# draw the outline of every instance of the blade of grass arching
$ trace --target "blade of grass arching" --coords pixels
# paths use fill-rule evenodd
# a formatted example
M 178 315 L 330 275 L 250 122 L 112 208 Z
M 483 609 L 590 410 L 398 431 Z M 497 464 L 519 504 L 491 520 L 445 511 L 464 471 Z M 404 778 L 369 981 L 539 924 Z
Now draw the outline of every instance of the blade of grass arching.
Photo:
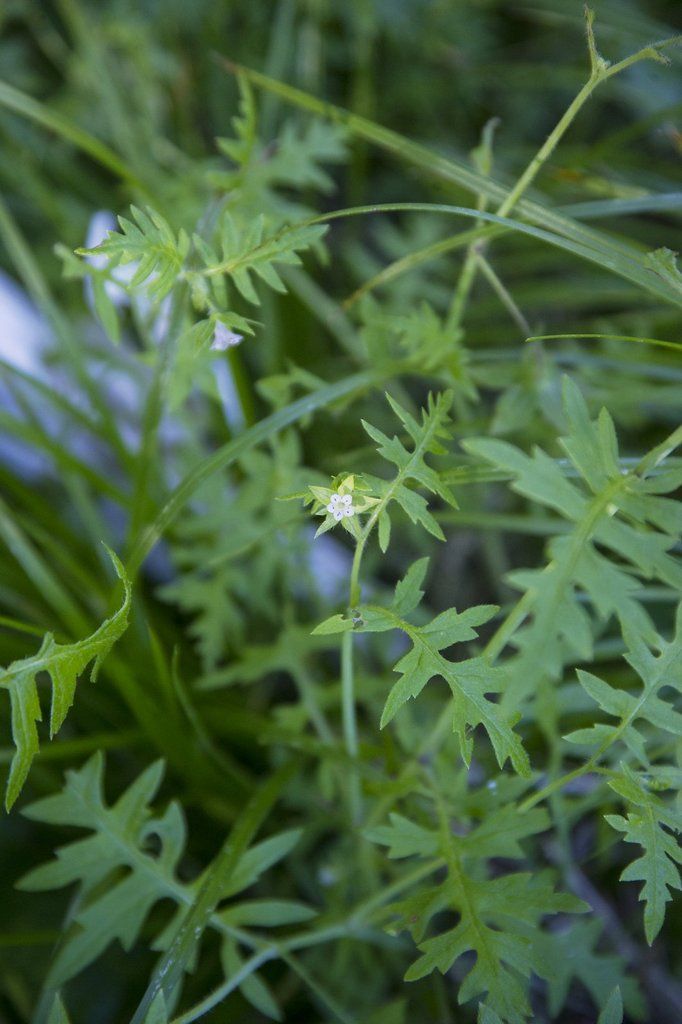
M 64 116 L 5 82 L 0 81 L 0 105 L 5 108 L 42 126 L 70 143 L 122 179 L 139 189 L 143 188 L 141 182 L 125 163 L 107 145 L 85 131 Z
M 290 761 L 278 769 L 255 793 L 244 809 L 223 846 L 205 875 L 195 899 L 179 926 L 167 950 L 161 958 L 153 974 L 147 989 L 132 1019 L 130 1024 L 144 1024 L 145 1016 L 160 990 L 168 1001 L 173 994 L 215 909 L 219 903 L 227 883 L 252 840 L 263 824 L 282 791 L 299 768 L 298 761 Z
M 567 334 L 554 334 L 534 336 L 525 338 L 527 342 L 533 342 L 551 340 L 602 340 L 644 344 L 666 348 L 682 352 L 682 343 L 653 338 L 600 333 L 571 333 Z
M 667 213 L 678 212 L 682 210 L 682 192 L 653 194 L 629 199 L 609 199 L 589 201 L 565 205 L 558 209 L 574 218 L 583 219 L 604 218 L 633 215 L 645 213 Z
M 341 125 L 353 135 L 394 153 L 402 159 L 447 180 L 475 194 L 481 192 L 490 198 L 501 202 L 508 193 L 504 187 L 486 179 L 465 165 L 448 159 L 409 139 L 368 119 L 322 100 L 304 91 L 220 56 L 220 63 L 232 74 L 242 75 L 256 86 L 279 97 L 287 103 Z
M 375 204 L 332 211 L 286 227 L 275 237 L 280 238 L 302 227 L 331 221 L 347 217 L 396 212 L 423 212 L 481 220 L 497 225 L 574 254 L 639 285 L 651 293 L 678 307 L 682 307 L 682 284 L 671 284 L 669 274 L 660 274 L 647 263 L 635 249 L 628 257 L 618 252 L 610 252 L 597 245 L 588 245 L 511 218 L 465 207 L 436 203 L 400 203 Z M 210 277 L 230 273 L 233 269 L 231 261 L 224 261 L 209 267 L 201 272 L 204 276 Z
M 395 154 L 399 158 L 418 167 L 425 173 L 447 181 L 476 195 L 482 195 L 500 205 L 508 201 L 512 191 L 492 178 L 480 174 L 463 163 L 444 157 L 424 146 L 413 142 L 396 132 L 317 98 L 299 89 L 274 80 L 263 74 L 220 57 L 222 65 L 230 72 L 241 74 L 259 88 L 273 92 L 289 103 L 344 126 L 349 132 Z M 634 245 L 611 237 L 581 224 L 556 209 L 539 202 L 523 198 L 514 204 L 519 215 L 575 242 L 600 248 L 605 256 L 612 259 L 618 255 L 640 262 L 642 251 Z M 666 289 L 665 294 L 670 300 L 671 289 Z
M 131 578 L 135 576 L 143 562 L 167 528 L 191 499 L 203 482 L 215 473 L 224 469 L 249 450 L 258 445 L 291 424 L 345 396 L 366 389 L 390 376 L 394 368 L 385 367 L 351 375 L 301 398 L 265 418 L 246 430 L 205 459 L 178 484 L 152 523 L 140 533 L 128 559 L 126 570 Z
M 674 286 L 648 266 L 636 251 L 632 257 L 606 251 L 600 247 L 578 242 L 550 231 L 510 218 L 466 207 L 434 203 L 393 203 L 369 205 L 333 211 L 311 219 L 304 224 L 328 222 L 345 217 L 394 212 L 426 212 L 481 220 L 506 228 L 574 254 L 637 284 L 673 305 L 682 307 L 682 285 Z M 221 272 L 222 266 L 218 265 L 208 271 L 209 275 Z M 282 234 L 295 228 L 286 228 Z

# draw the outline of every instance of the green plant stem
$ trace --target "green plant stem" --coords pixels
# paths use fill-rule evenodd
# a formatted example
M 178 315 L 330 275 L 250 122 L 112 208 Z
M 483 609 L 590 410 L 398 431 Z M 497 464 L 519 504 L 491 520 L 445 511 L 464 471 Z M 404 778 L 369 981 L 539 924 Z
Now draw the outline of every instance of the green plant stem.
M 510 212 L 532 183 L 542 167 L 552 154 L 565 133 L 598 84 L 605 78 L 605 74 L 593 72 L 573 100 L 508 194 L 496 210 L 497 216 L 505 216 Z
M 146 1015 L 158 992 L 162 991 L 168 1000 L 175 990 L 204 930 L 209 923 L 226 885 L 245 850 L 269 813 L 285 785 L 295 773 L 298 767 L 297 762 L 288 762 L 275 772 L 250 800 L 202 882 L 195 899 L 179 926 L 155 970 L 145 993 L 132 1019 L 130 1024 L 144 1024 Z
M 601 82 L 605 81 L 643 59 L 653 59 L 665 63 L 658 50 L 651 46 L 647 46 L 619 62 L 610 66 L 598 56 L 595 49 L 590 22 L 588 20 L 588 37 L 591 61 L 591 72 L 589 77 L 509 193 L 496 211 L 499 216 L 506 216 L 530 186 L 540 170 L 549 158 L 581 109 Z
M 496 272 L 479 247 L 475 247 L 474 252 L 478 266 L 514 322 L 515 322 L 524 336 L 530 334 L 530 327 L 525 317 L 517 305 L 512 296 Z
M 597 750 L 588 760 L 571 771 L 549 782 L 540 790 L 526 798 L 519 806 L 519 811 L 526 811 L 564 787 L 568 783 L 592 770 L 598 770 L 598 764 L 603 754 L 617 742 L 630 725 L 638 716 L 643 706 L 649 698 L 651 691 L 660 685 L 660 681 L 656 679 L 650 686 L 644 688 L 636 702 L 607 739 L 601 744 Z
M 349 585 L 349 613 L 352 617 L 354 607 L 361 601 L 360 572 L 362 559 L 367 542 L 382 513 L 393 498 L 395 492 L 409 474 L 413 463 L 420 458 L 440 420 L 435 416 L 430 430 L 426 432 L 405 465 L 387 487 L 380 501 L 374 506 L 357 539 L 351 570 Z M 353 759 L 357 758 L 358 744 L 354 688 L 353 661 L 353 631 L 342 633 L 341 646 L 343 726 L 347 752 Z M 357 819 L 360 801 L 359 790 L 356 794 L 352 787 L 357 784 L 357 780 L 351 786 L 350 804 L 353 820 Z
M 288 953 L 318 945 L 341 938 L 361 937 L 363 926 L 373 918 L 377 911 L 383 911 L 385 904 L 442 866 L 444 861 L 439 858 L 430 861 L 402 876 L 373 896 L 357 906 L 345 921 L 274 944 L 269 944 L 244 963 L 238 972 L 213 991 L 210 995 L 180 1016 L 173 1019 L 172 1024 L 189 1024 L 203 1016 L 216 1006 L 261 966 L 271 960 L 283 957 Z
M 187 1024 L 202 1017 L 222 1001 L 260 967 L 271 960 L 280 958 L 293 951 L 348 936 L 350 932 L 346 923 L 334 926 L 300 936 L 279 944 L 269 944 L 255 954 L 234 974 L 202 1001 L 180 1016 L 173 1019 L 172 1024 Z
M 450 310 L 448 314 L 448 326 L 453 333 L 457 335 L 460 330 L 466 306 L 474 281 L 478 264 L 476 254 L 476 246 L 478 242 L 474 241 L 468 247 L 460 275 L 458 279 Z
M 544 164 L 554 151 L 560 140 L 602 77 L 598 72 L 593 73 L 569 106 L 557 124 L 505 198 L 495 211 L 498 217 L 504 217 L 508 215 L 535 178 Z M 505 305 L 512 310 L 512 314 L 524 333 L 529 333 L 529 329 L 523 318 L 518 319 L 515 304 L 505 301 L 508 294 L 505 289 L 500 292 L 501 284 L 485 259 L 483 252 L 485 243 L 482 241 L 470 243 L 458 282 L 448 319 L 449 326 L 456 332 L 460 329 L 465 309 L 478 269 L 483 270 Z M 485 205 L 485 195 L 479 195 L 479 207 L 483 212 Z
M 504 229 L 493 225 L 483 225 L 483 226 L 467 230 L 417 250 L 389 264 L 359 287 L 344 300 L 342 309 L 349 309 L 359 301 L 364 295 L 382 285 L 387 284 L 395 278 L 421 264 L 464 247 L 472 243 L 497 236 L 504 233 Z
M 359 749 L 354 686 L 353 643 L 353 631 L 342 634 L 341 643 L 341 679 L 343 732 L 346 750 L 349 756 L 356 763 Z M 356 826 L 360 820 L 361 810 L 361 798 L 359 777 L 357 771 L 353 770 L 348 779 L 349 807 L 352 823 Z
M 519 804 L 518 811 L 523 813 L 546 799 L 572 781 L 587 773 L 595 767 L 601 755 L 610 743 L 604 746 L 587 761 L 576 768 L 554 779 L 539 790 L 532 794 Z

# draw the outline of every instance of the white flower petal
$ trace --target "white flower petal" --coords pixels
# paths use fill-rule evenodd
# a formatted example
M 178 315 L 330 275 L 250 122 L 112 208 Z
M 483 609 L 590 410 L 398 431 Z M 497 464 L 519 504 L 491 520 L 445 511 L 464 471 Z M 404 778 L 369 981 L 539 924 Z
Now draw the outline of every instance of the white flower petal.
M 240 344 L 243 340 L 243 335 L 230 331 L 222 322 L 218 321 L 215 325 L 214 337 L 210 347 L 211 351 L 223 351 Z

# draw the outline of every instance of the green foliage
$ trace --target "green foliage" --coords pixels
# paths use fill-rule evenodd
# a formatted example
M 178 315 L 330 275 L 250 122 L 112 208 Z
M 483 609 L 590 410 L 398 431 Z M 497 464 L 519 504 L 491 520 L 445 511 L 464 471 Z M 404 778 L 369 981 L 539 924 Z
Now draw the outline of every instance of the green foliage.
M 407 485 L 411 480 L 456 508 L 454 496 L 438 474 L 425 461 L 426 454 L 443 455 L 447 451 L 440 441 L 450 439 L 448 413 L 453 397 L 447 391 L 435 397 L 431 395 L 419 421 L 390 396 L 386 396 L 391 408 L 403 425 L 413 445 L 411 452 L 395 434 L 391 439 L 376 427 L 363 420 L 364 429 L 378 446 L 378 453 L 397 468 L 398 472 L 393 480 L 386 481 L 373 477 L 367 478 L 380 501 L 372 515 L 377 517 L 380 546 L 383 552 L 387 549 L 391 531 L 390 502 L 397 502 L 412 522 L 420 525 L 438 539 L 445 539 L 442 530 L 428 509 L 426 500 Z
M 32 804 L 23 811 L 30 819 L 59 826 L 69 825 L 88 829 L 92 834 L 57 850 L 56 859 L 29 872 L 20 881 L 21 888 L 36 893 L 79 882 L 80 906 L 49 973 L 48 984 L 57 988 L 82 971 L 118 940 L 126 951 L 131 951 L 155 903 L 170 898 L 179 908 L 161 930 L 157 925 L 152 947 L 157 950 L 166 950 L 201 888 L 202 876 L 189 883 L 181 881 L 177 873 L 185 851 L 186 825 L 179 803 L 171 801 L 162 814 L 155 815 L 149 806 L 159 788 L 163 774 L 162 761 L 149 766 L 109 807 L 104 800 L 103 783 L 104 760 L 96 753 L 79 772 L 69 772 L 63 792 Z M 225 971 L 231 974 L 239 963 L 238 945 L 246 938 L 239 928 L 280 926 L 307 920 L 315 911 L 296 901 L 255 900 L 224 904 L 210 917 L 209 926 L 219 934 Z M 300 831 L 294 830 L 275 835 L 245 851 L 224 883 L 220 894 L 223 901 L 251 887 L 267 869 L 287 855 L 300 838 Z M 246 998 L 269 1016 L 278 1018 L 277 1006 L 265 983 L 253 974 L 241 986 Z M 150 1009 L 151 1020 L 161 1020 L 162 1003 L 157 999 Z M 149 846 L 152 836 L 159 842 L 158 854 L 150 852 Z
M 250 303 L 258 305 L 260 301 L 252 280 L 253 275 L 263 280 L 270 288 L 280 292 L 285 291 L 285 287 L 274 265 L 281 264 L 292 266 L 300 263 L 299 252 L 313 246 L 325 234 L 327 227 L 321 224 L 304 224 L 284 227 L 274 233 L 267 230 L 264 215 L 242 224 L 236 222 L 228 209 L 221 218 L 217 251 L 195 234 L 193 241 L 204 265 L 200 275 L 195 272 L 188 275 L 195 289 L 199 288 L 205 277 L 214 278 L 226 277 L 232 282 L 240 295 Z
M 48 1024 L 70 1024 L 70 1022 L 61 999 L 58 995 L 53 1004 L 48 1020 Z
M 566 377 L 563 388 L 564 414 L 570 432 L 559 441 L 579 478 L 576 483 L 566 477 L 561 467 L 539 447 L 529 456 L 503 441 L 485 438 L 463 441 L 465 450 L 511 476 L 513 489 L 533 502 L 543 505 L 570 520 L 570 531 L 550 540 L 546 568 L 513 572 L 508 578 L 513 585 L 526 591 L 521 602 L 525 616 L 531 615 L 530 623 L 499 642 L 511 642 L 518 651 L 510 666 L 511 674 L 504 701 L 511 707 L 541 692 L 546 681 L 559 678 L 567 661 L 593 658 L 593 627 L 582 597 L 586 595 L 599 621 L 616 614 L 627 633 L 654 639 L 650 619 L 640 602 L 632 596 L 639 586 L 637 575 L 656 578 L 678 590 L 682 585 L 682 567 L 668 552 L 677 542 L 681 523 L 679 504 L 658 495 L 675 490 L 679 483 L 677 472 L 656 472 L 657 456 L 642 460 L 628 471 L 621 468 L 613 422 L 604 408 L 595 422 L 590 420 L 585 403 L 575 384 Z M 678 431 L 662 447 L 666 452 L 682 441 Z
M 639 899 L 645 902 L 644 925 L 647 942 L 651 945 L 663 925 L 666 903 L 672 899 L 670 888 L 682 888 L 678 866 L 682 861 L 682 851 L 676 836 L 682 829 L 682 817 L 647 788 L 646 782 L 624 766 L 623 774 L 610 780 L 609 785 L 631 809 L 625 818 L 619 815 L 607 815 L 606 819 L 613 828 L 623 833 L 626 842 L 639 844 L 643 849 L 643 854 L 625 868 L 620 880 L 644 882 Z
M 679 133 L 675 132 L 666 5 L 647 0 L 601 0 L 597 16 L 563 0 L 529 0 L 522 17 L 503 1 L 239 4 L 65 0 L 53 5 L 9 3 L 0 18 L 0 263 L 0 640 L 0 728 L 15 740 L 0 750 L 10 808 L 23 786 L 28 815 L 8 815 L 0 851 L 0 1016 L 18 1024 L 191 1024 L 196 1020 L 461 1024 L 677 1023 L 680 1017 L 682 578 Z M 49 688 L 53 742 L 37 745 Z M 125 214 L 99 246 L 89 242 L 116 212 Z M 75 688 L 101 668 L 99 686 Z
M 37 682 L 37 676 L 44 672 L 49 676 L 51 684 L 50 738 L 54 737 L 61 727 L 73 703 L 78 679 L 92 661 L 91 682 L 96 681 L 102 663 L 127 628 L 132 592 L 131 585 L 117 556 L 108 549 L 113 566 L 124 587 L 124 600 L 117 612 L 103 622 L 94 633 L 80 641 L 64 644 L 57 643 L 51 633 L 46 634 L 38 652 L 34 655 L 12 662 L 7 668 L 0 669 L 0 687 L 8 692 L 10 698 L 12 735 L 16 749 L 12 761 L 6 790 L 5 803 L 7 811 L 11 808 L 25 783 L 32 763 L 39 750 L 39 737 L 36 723 L 42 719 Z
M 659 693 L 665 686 L 678 691 L 682 690 L 682 667 L 679 656 L 682 640 L 682 605 L 678 609 L 675 635 L 670 643 L 657 636 L 653 644 L 660 653 L 655 655 L 643 638 L 625 629 L 624 633 L 629 650 L 624 659 L 635 669 L 642 681 L 643 689 L 635 694 L 614 687 L 591 673 L 579 670 L 578 677 L 583 688 L 602 710 L 618 719 L 617 725 L 599 723 L 585 730 L 578 730 L 565 737 L 570 741 L 608 748 L 617 740 L 622 740 L 644 768 L 649 767 L 650 762 L 646 752 L 646 739 L 635 725 L 641 720 L 657 731 L 667 732 L 675 736 L 682 736 L 682 717 L 670 702 L 661 699 Z
M 321 165 L 340 162 L 345 158 L 344 131 L 336 126 L 314 119 L 302 128 L 289 121 L 282 126 L 275 146 L 265 144 L 259 139 L 257 107 L 253 91 L 247 79 L 240 76 L 240 114 L 233 119 L 234 138 L 218 138 L 217 146 L 236 166 L 231 172 L 214 171 L 208 176 L 212 184 L 226 191 L 237 191 L 240 206 L 246 212 L 256 215 L 265 211 L 272 217 L 301 218 L 307 214 L 307 207 L 286 194 L 286 189 L 313 189 L 325 193 L 333 192 L 334 182 Z
M 169 294 L 173 287 L 189 251 L 190 241 L 184 229 L 176 236 L 168 223 L 162 215 L 151 209 L 143 211 L 133 206 L 131 210 L 133 221 L 119 216 L 120 232 L 111 232 L 103 242 L 91 249 L 79 249 L 77 254 L 85 256 L 103 256 L 107 258 L 109 271 L 120 265 L 135 263 L 135 270 L 129 285 L 133 290 L 146 282 L 149 295 L 154 301 L 159 301 Z
M 568 999 L 572 980 L 579 980 L 589 993 L 597 1006 L 607 1006 L 612 1000 L 613 985 L 621 986 L 629 1014 L 636 1020 L 644 1016 L 645 1010 L 639 990 L 634 980 L 624 974 L 625 966 L 622 956 L 602 952 L 598 949 L 604 928 L 598 919 L 589 920 L 584 917 L 573 922 L 569 927 L 540 935 L 535 950 L 543 960 L 542 975 L 549 983 L 549 1009 L 552 1017 L 558 1018 Z
M 467 765 L 471 763 L 474 738 L 469 730 L 482 723 L 493 746 L 500 768 L 508 758 L 517 772 L 528 775 L 529 762 L 520 740 L 496 704 L 485 694 L 500 692 L 506 684 L 506 675 L 503 670 L 491 668 L 481 656 L 450 662 L 441 652 L 456 644 L 471 641 L 477 637 L 475 628 L 490 620 L 498 610 L 495 606 L 476 606 L 459 613 L 453 608 L 442 613 L 423 626 L 414 626 L 402 617 L 415 609 L 424 594 L 420 589 L 427 570 L 427 560 L 421 559 L 412 566 L 396 588 L 394 599 L 389 609 L 365 604 L 355 610 L 351 628 L 361 632 L 382 632 L 397 628 L 406 634 L 412 646 L 393 668 L 401 677 L 393 686 L 386 700 L 380 724 L 383 729 L 407 701 L 418 696 L 431 679 L 442 676 L 452 691 L 452 726 L 458 738 L 463 759 Z M 318 626 L 317 632 L 344 631 L 349 620 L 337 617 Z
M 440 829 L 424 829 L 394 814 L 390 826 L 373 829 L 369 838 L 389 847 L 389 857 L 437 856 L 447 869 L 446 879 L 386 908 L 398 917 L 398 927 L 409 928 L 423 955 L 408 969 L 405 980 L 416 981 L 436 969 L 445 974 L 460 957 L 473 950 L 477 960 L 461 985 L 457 999 L 461 1002 L 485 994 L 488 1008 L 505 1021 L 517 1022 L 530 1018 L 530 1008 L 519 976 L 528 976 L 532 970 L 546 978 L 541 937 L 534 933 L 544 915 L 585 910 L 585 905 L 571 896 L 555 892 L 552 873 L 513 872 L 494 878 L 481 877 L 475 868 L 476 860 L 499 856 L 512 861 L 524 857 L 520 841 L 547 829 L 550 823 L 545 811 L 536 810 L 520 816 L 514 808 L 502 808 L 462 836 L 452 835 L 442 805 Z M 425 939 L 432 918 L 447 909 L 456 911 L 460 919 L 455 927 Z

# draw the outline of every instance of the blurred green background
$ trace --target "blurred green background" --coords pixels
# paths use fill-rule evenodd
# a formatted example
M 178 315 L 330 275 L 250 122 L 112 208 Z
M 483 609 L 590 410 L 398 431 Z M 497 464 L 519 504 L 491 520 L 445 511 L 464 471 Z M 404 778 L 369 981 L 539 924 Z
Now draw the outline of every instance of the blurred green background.
M 582 4 L 573 0 L 265 0 L 91 0 L 4 0 L 0 7 L 0 80 L 112 147 L 174 224 L 191 221 L 205 201 L 210 174 L 223 166 L 214 139 L 228 135 L 239 105 L 236 83 L 218 59 L 223 55 L 363 115 L 446 154 L 467 160 L 489 118 L 500 119 L 495 140 L 495 177 L 513 182 L 582 84 L 588 72 Z M 536 184 L 557 205 L 679 191 L 682 130 L 679 52 L 671 70 L 645 61 L 616 79 L 590 101 Z M 81 283 L 64 283 L 55 243 L 74 249 L 84 242 L 92 216 L 98 210 L 124 212 L 136 192 L 57 133 L 2 103 L 0 107 L 0 194 L 64 313 L 81 323 L 84 311 Z M 679 340 L 679 316 L 590 264 L 573 261 L 567 274 L 564 256 L 511 236 L 496 245 L 496 265 L 533 326 L 547 331 L 604 330 Z M 43 975 L 66 902 L 59 895 L 44 899 L 15 895 L 12 884 L 25 867 L 49 857 L 53 839 L 16 815 L 0 824 L 0 1023 L 28 1022 L 35 988 Z M 330 258 L 315 279 L 332 295 L 341 300 L 392 259 L 449 234 L 449 224 L 417 216 L 381 222 L 356 217 L 336 227 L 329 238 Z M 417 172 L 364 142 L 351 141 L 347 161 L 330 166 L 334 189 L 310 202 L 327 209 L 376 202 L 472 200 L 463 191 Z M 340 357 L 334 344 L 297 298 L 267 299 L 265 310 L 275 327 L 254 346 L 242 348 L 245 371 L 252 380 L 282 372 L 288 358 L 327 378 Z M 594 0 L 600 50 L 615 61 L 647 43 L 682 31 L 682 4 L 673 0 Z M 595 400 L 605 397 L 616 419 L 644 443 L 658 439 L 661 423 L 679 423 L 679 381 L 672 370 L 652 384 L 646 415 L 599 366 L 585 369 Z M 134 959 L 116 956 L 117 988 L 106 986 L 106 957 L 79 982 L 86 1006 L 99 1006 L 91 1024 L 119 1019 L 128 977 L 154 965 L 152 953 Z M 467 312 L 466 339 L 470 348 L 511 345 L 509 327 L 488 290 L 477 286 Z M 653 247 L 682 248 L 682 220 L 670 211 L 641 218 L 616 217 L 599 225 Z M 402 279 L 388 291 L 396 308 L 408 309 L 423 297 L 441 306 L 452 289 L 453 265 L 446 261 Z M 122 731 L 131 727 L 119 697 L 98 691 L 99 704 L 84 702 L 83 732 L 101 730 L 103 719 Z M 272 95 L 259 96 L 262 138 L 275 139 L 283 121 L 293 115 Z M 0 245 L 0 266 L 30 289 L 36 278 L 6 245 Z M 36 767 L 35 795 L 57 786 L 62 767 L 45 761 Z M 33 492 L 47 534 L 55 489 L 43 482 Z M 214 848 L 214 839 L 195 805 L 198 859 Z M 50 613 L 22 584 L 28 615 L 49 628 Z M 339 470 L 324 454 L 324 434 L 307 446 L 309 464 Z M 24 642 L 9 634 L 2 642 L 2 664 L 24 653 Z M 15 480 L 10 499 L 28 510 L 31 499 Z M 627 352 L 622 361 L 655 363 L 659 354 Z M 120 761 L 121 778 L 129 779 L 145 760 Z M 0 597 L 10 588 L 11 561 L 4 561 Z M 589 1020 L 580 1003 L 565 1023 Z M 106 606 L 107 582 L 103 579 L 95 607 Z M 84 559 L 96 573 L 99 560 L 89 549 Z M 469 585 L 478 598 L 486 587 L 478 580 Z M 3 496 L 11 494 L 9 476 L 2 477 Z M 160 628 L 172 636 L 173 618 Z

